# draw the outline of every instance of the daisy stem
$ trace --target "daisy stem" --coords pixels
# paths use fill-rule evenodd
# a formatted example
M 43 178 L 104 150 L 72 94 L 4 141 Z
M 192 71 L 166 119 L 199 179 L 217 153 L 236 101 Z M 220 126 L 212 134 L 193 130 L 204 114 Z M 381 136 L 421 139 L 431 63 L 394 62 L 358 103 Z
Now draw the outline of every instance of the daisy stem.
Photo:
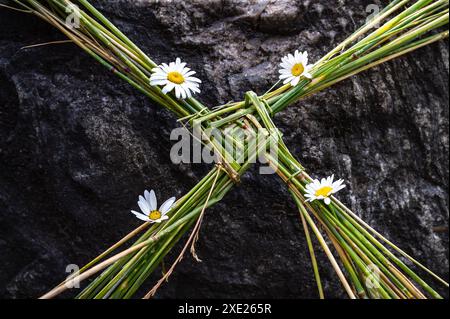
M 318 61 L 318 65 L 328 61 L 332 57 L 337 54 L 343 51 L 347 46 L 378 25 L 382 21 L 396 11 L 405 5 L 405 4 L 411 0 L 394 0 L 386 7 L 376 16 L 368 23 L 367 23 L 342 42 L 335 48 Z
M 305 235 L 310 256 L 314 274 L 316 283 L 317 285 L 319 296 L 320 299 L 324 299 L 324 294 L 322 285 L 319 271 L 314 249 L 310 235 L 307 223 L 302 213 L 300 211 L 300 216 Z
M 150 256 L 147 246 L 138 253 L 139 255 L 133 259 L 127 262 L 127 266 L 123 269 L 121 265 L 121 272 L 115 276 L 115 280 L 107 279 L 110 281 L 107 285 L 95 298 L 103 298 L 109 296 L 113 297 L 116 296 L 126 296 L 130 292 L 122 294 L 118 290 L 130 289 L 129 291 L 137 289 L 136 285 L 140 285 L 144 279 L 150 274 L 159 263 L 159 262 L 170 249 L 165 252 L 161 252 L 161 248 L 156 250 L 156 254 L 161 257 L 156 259 L 152 257 L 152 263 L 145 263 L 146 267 L 144 270 L 140 270 L 136 276 L 138 276 L 136 282 L 128 289 L 128 283 L 132 282 L 133 278 L 127 278 L 126 282 L 119 285 L 117 284 L 136 268 L 135 265 L 145 256 Z M 231 185 L 222 181 L 222 183 L 217 183 L 217 188 L 220 188 L 220 191 L 217 191 L 214 198 L 210 198 L 206 206 L 207 207 L 214 204 L 222 198 L 225 192 L 227 192 L 231 187 Z M 205 205 L 196 207 L 198 208 L 192 210 L 185 206 L 178 205 L 174 208 L 180 213 L 184 210 L 188 210 L 191 212 L 187 216 L 191 216 L 190 220 L 192 221 L 197 218 L 196 214 L 198 214 Z M 170 225 L 169 222 L 164 224 L 160 231 L 159 231 L 153 236 L 159 236 L 159 233 L 178 224 L 180 219 L 176 219 L 174 214 L 169 221 L 177 220 L 178 221 Z M 197 187 L 196 190 L 203 193 L 206 186 L 210 184 L 207 177 L 202 184 L 202 187 Z M 175 231 L 175 233 L 180 233 L 180 236 L 191 227 L 188 224 L 185 231 Z M 179 239 L 169 239 L 169 241 L 175 242 Z M 217 177 L 222 172 L 218 170 L 216 174 Z M 116 293 L 112 291 L 116 289 Z M 191 200 L 193 197 L 189 197 Z
M 382 59 L 359 68 L 341 77 L 331 80 L 323 81 L 319 81 L 310 86 L 305 90 L 303 94 L 299 99 L 304 99 L 338 83 L 359 73 L 372 68 L 376 66 L 399 57 L 435 42 L 440 41 L 443 39 L 448 38 L 448 31 L 446 31 L 441 33 L 437 34 L 411 44 L 400 50 Z
M 41 299 L 48 299 L 53 297 L 67 289 L 68 286 L 71 286 L 88 278 L 99 271 L 105 268 L 119 260 L 124 257 L 141 249 L 153 244 L 165 236 L 166 236 L 179 226 L 185 224 L 189 220 L 196 217 L 199 213 L 203 207 L 197 207 L 185 216 L 180 218 L 171 225 L 156 234 L 148 239 L 143 241 L 138 244 L 131 247 L 113 256 L 91 268 L 83 273 L 76 276 L 66 282 L 66 285 L 57 287 L 48 293 L 41 297 Z M 212 198 L 208 204 L 209 207 L 221 199 Z
M 149 227 L 149 223 L 144 223 L 132 231 L 115 244 L 110 247 L 91 261 L 84 266 L 75 274 L 70 276 L 63 282 L 58 285 L 59 286 L 63 285 L 74 276 L 82 273 L 86 270 L 88 269 L 108 255 L 115 250 L 121 246 L 126 243 L 132 238 L 145 229 Z
M 433 290 L 426 284 L 414 273 L 402 263 L 399 263 L 399 260 L 392 254 L 387 251 L 380 243 L 373 239 L 377 243 L 377 247 L 379 248 L 391 258 L 409 275 L 434 297 L 436 298 L 440 298 L 440 295 Z M 282 165 L 278 164 L 277 169 L 282 171 L 280 172 L 286 176 L 289 176 L 298 169 L 299 165 L 294 164 L 295 160 L 291 160 L 289 164 L 293 166 L 295 170 L 290 172 L 287 171 Z M 366 245 L 373 251 L 378 258 L 382 258 L 382 260 L 388 267 L 393 268 L 386 258 L 382 257 L 381 253 L 376 251 L 375 247 L 369 244 L 368 241 L 365 241 Z M 405 284 L 410 286 L 411 290 L 415 293 L 418 298 L 423 296 L 411 285 L 409 283 L 402 275 L 395 275 L 396 280 L 399 280 Z M 302 185 L 296 178 L 289 181 L 290 185 L 296 185 L 301 192 L 305 191 Z M 340 229 L 345 229 L 344 225 L 339 225 Z M 339 206 L 337 212 L 341 212 Z M 399 271 L 393 270 L 396 274 Z M 363 238 L 360 234 L 359 237 L 361 239 Z M 304 174 L 310 179 L 306 173 Z M 367 231 L 364 235 L 368 235 Z M 332 216 L 331 213 L 327 215 Z M 355 241 L 358 239 L 354 237 Z M 392 275 L 390 279 L 394 278 Z M 346 220 L 352 220 L 347 218 Z
M 367 264 L 375 264 L 385 274 L 391 279 L 396 286 L 405 293 L 412 296 L 405 286 L 406 285 L 411 289 L 411 293 L 415 294 L 416 297 L 422 297 L 418 290 L 412 287 L 410 281 L 405 281 L 403 277 L 398 278 L 395 274 L 399 272 L 386 258 L 360 234 L 353 228 L 351 230 L 346 227 L 345 219 L 342 224 L 336 217 L 332 216 L 327 208 L 325 208 L 323 204 L 320 204 L 322 212 L 326 217 L 326 218 L 340 234 L 347 243 L 364 259 Z
M 129 255 L 124 257 L 119 261 L 115 263 L 106 270 L 83 290 L 77 297 L 81 299 L 86 298 L 94 297 L 101 289 L 101 284 L 107 280 L 111 280 L 114 276 L 114 274 L 118 271 L 134 256 Z M 133 246 L 141 243 L 149 238 L 154 235 L 159 225 L 153 224 L 148 231 L 143 234 L 133 245 Z M 92 262 L 89 268 L 90 268 L 94 265 Z M 144 225 L 151 225 L 148 223 L 144 223 Z
M 346 221 L 352 223 L 354 227 L 360 231 L 372 244 L 382 251 L 387 256 L 393 260 L 395 264 L 399 267 L 408 275 L 412 278 L 421 286 L 432 296 L 435 298 L 441 299 L 442 297 L 424 281 L 399 259 L 387 249 L 378 241 L 367 231 L 353 219 L 351 215 L 348 214 L 347 210 L 338 209 L 339 213 L 343 214 Z M 403 255 L 407 255 L 403 251 L 398 248 L 396 250 Z M 435 275 L 437 278 L 440 278 Z M 429 270 L 426 272 L 430 272 Z
M 78 0 L 79 4 L 80 3 L 100 21 L 106 26 L 119 38 L 123 41 L 131 48 L 138 53 L 141 58 L 145 60 L 145 62 L 153 68 L 158 65 L 150 59 L 147 55 L 126 36 L 113 24 L 102 14 L 93 6 L 89 2 L 85 0 Z
M 349 261 L 346 255 L 343 254 L 343 250 L 337 240 L 329 229 L 325 223 L 321 222 L 323 227 L 331 240 L 332 240 L 335 247 L 344 265 L 350 276 L 351 281 L 355 285 L 358 296 L 363 297 L 365 296 L 365 292 L 352 265 Z M 294 193 L 295 195 L 294 199 L 298 207 L 298 201 L 305 202 L 298 188 L 295 187 L 291 182 L 288 177 L 289 175 L 284 167 L 278 163 L 279 164 L 273 164 L 277 162 L 273 158 L 269 158 L 269 163 L 274 166 L 274 168 L 277 172 L 277 173 L 287 185 L 291 194 Z M 305 203 L 310 210 L 314 212 L 313 208 L 309 204 Z M 341 281 L 345 288 L 345 283 Z M 317 214 L 314 215 L 318 216 Z
M 105 287 L 106 297 L 109 295 L 114 299 L 119 298 L 127 298 L 126 296 L 135 292 L 140 285 L 157 266 L 166 254 L 190 227 L 194 219 L 192 219 L 185 224 L 178 227 L 171 235 L 160 242 L 158 246 L 151 250 L 149 249 L 143 249 L 140 253 L 142 252 L 138 258 L 139 262 L 134 262 L 132 261 L 128 262 L 126 266 L 132 274 L 128 275 L 124 272 L 119 278 L 120 286 L 110 286 L 108 290 Z M 103 298 L 102 294 L 95 297 L 98 298 Z
M 198 217 L 195 225 L 186 243 L 181 252 L 170 268 L 156 284 L 144 297 L 144 299 L 148 299 L 154 295 L 160 286 L 171 274 L 175 268 L 177 264 L 181 261 L 185 252 L 190 244 L 194 242 L 200 228 L 203 217 L 212 195 L 215 189 L 217 181 L 221 171 L 219 166 L 213 182 L 207 196 L 206 200 Z
M 366 234 L 366 235 L 372 242 L 376 243 L 378 241 L 368 232 L 372 233 L 383 241 L 396 251 L 409 260 L 418 266 L 432 276 L 437 280 L 447 287 L 449 287 L 449 284 L 427 268 L 422 264 L 402 250 L 366 223 L 358 216 L 350 210 L 336 198 L 332 196 L 332 201 L 338 206 L 340 210 L 350 222 L 361 231 Z
M 267 128 L 270 132 L 269 137 L 273 138 L 281 136 L 272 120 L 273 115 L 299 99 L 303 99 L 360 72 L 447 37 L 449 30 L 426 37 L 422 36 L 449 24 L 448 1 L 419 0 L 390 18 L 395 13 L 411 2 L 407 0 L 394 0 L 373 19 L 350 36 L 316 63 L 312 70 L 313 80 L 302 78 L 296 87 L 276 84 L 260 97 L 252 92 L 246 93 L 244 101 L 231 103 L 212 111 L 195 99 L 177 100 L 172 94 L 164 95 L 160 89 L 149 84 L 149 77 L 156 64 L 117 28 L 86 0 L 77 1 L 88 11 L 80 10 L 80 28 L 69 28 L 64 21 L 67 15 L 66 8 L 74 3 L 68 0 L 49 0 L 44 3 L 34 0 L 14 0 L 19 5 L 56 27 L 72 41 L 108 69 L 157 103 L 175 113 L 178 117 L 188 119 L 191 125 L 197 120 L 201 121 L 201 130 L 214 127 L 226 132 L 239 146 L 237 159 L 249 158 L 240 165 L 241 161 L 227 156 L 234 151 L 212 139 L 208 142 L 222 159 L 226 172 L 216 167 L 171 208 L 171 218 L 161 225 L 154 225 L 141 236 L 131 247 L 101 262 L 106 257 L 134 236 L 133 232 L 83 267 L 78 276 L 70 277 L 68 282 L 85 279 L 104 268 L 109 267 L 80 294 L 80 298 L 130 298 L 154 270 L 183 234 L 187 232 L 205 209 L 221 200 L 236 182 L 234 174 L 238 177 L 248 169 L 256 155 L 266 150 L 267 144 L 258 147 L 252 154 L 241 141 L 245 134 L 237 129 L 253 125 L 245 131 L 255 134 L 255 129 Z M 435 298 L 441 298 L 438 294 L 377 240 L 372 233 L 444 284 L 448 284 L 371 228 L 334 197 L 329 207 L 304 203 L 305 185 L 312 180 L 281 140 L 276 161 L 269 153 L 264 155 L 287 185 L 298 207 L 309 249 L 320 297 L 324 296 L 308 226 L 312 229 L 351 299 L 356 297 L 325 241 L 307 210 L 317 219 L 336 249 L 359 297 L 366 297 L 366 290 L 363 284 L 371 274 L 367 268 L 372 263 L 380 268 L 380 287 L 367 290 L 371 296 L 381 296 L 385 298 L 424 297 L 409 279 L 393 266 L 390 260 Z M 66 285 L 60 285 L 42 297 L 51 297 L 65 290 Z M 382 26 L 375 28 L 379 22 L 386 21 Z
M 301 214 L 303 215 L 310 226 L 323 249 L 329 260 L 336 272 L 344 287 L 344 288 L 351 299 L 357 299 L 353 292 L 346 279 L 334 257 L 324 239 L 320 232 L 311 218 L 300 200 L 292 190 L 290 191 L 296 203 L 299 208 Z
M 136 279 L 131 278 L 129 281 L 132 283 L 128 289 L 121 292 L 117 296 L 117 298 L 124 298 L 126 299 L 131 298 L 142 285 L 148 277 L 161 263 L 163 259 L 171 250 L 183 236 L 187 233 L 194 223 L 196 219 L 191 219 L 187 224 L 180 228 L 180 229 L 172 239 L 171 237 L 171 241 L 166 243 L 163 250 L 159 249 L 154 256 L 149 254 L 147 256 L 152 258 L 144 260 L 145 270 L 136 272 Z

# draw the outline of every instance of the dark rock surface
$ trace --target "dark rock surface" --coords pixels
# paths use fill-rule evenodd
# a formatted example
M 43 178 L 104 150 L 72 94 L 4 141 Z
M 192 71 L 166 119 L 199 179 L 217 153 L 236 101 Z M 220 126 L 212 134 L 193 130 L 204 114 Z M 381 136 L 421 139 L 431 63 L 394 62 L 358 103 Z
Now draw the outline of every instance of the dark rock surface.
M 145 97 L 105 70 L 73 44 L 62 44 L 20 49 L 28 45 L 64 39 L 62 35 L 34 17 L 0 8 L 0 298 L 38 297 L 64 278 L 67 264 L 84 264 L 140 223 L 128 213 L 135 205 L 137 197 L 145 188 L 155 188 L 159 197 L 183 194 L 209 170 L 207 165 L 173 165 L 169 157 L 171 129 L 177 125 L 175 117 L 151 103 Z M 449 167 L 448 42 L 441 42 L 357 76 L 288 109 L 276 117 L 276 122 L 284 132 L 287 144 L 314 176 L 319 177 L 332 173 L 347 180 L 349 185 L 339 196 L 368 222 L 440 275 L 448 279 L 448 183 Z M 309 51 L 313 60 L 318 59 L 364 21 L 367 7 L 374 0 L 340 1 L 319 0 L 245 1 L 234 0 L 160 1 L 128 1 L 94 2 L 126 34 L 158 62 L 170 61 L 179 55 L 197 71 L 204 82 L 201 100 L 211 106 L 241 97 L 249 88 L 263 93 L 276 81 L 278 62 L 281 56 L 298 48 Z M 244 178 L 242 184 L 206 215 L 197 249 L 203 263 L 196 263 L 190 256 L 184 259 L 168 283 L 163 285 L 157 297 L 236 297 L 313 298 L 317 297 L 306 245 L 296 211 L 282 185 L 275 176 L 259 176 L 254 168 Z M 327 297 L 345 297 L 325 257 L 319 255 Z M 158 277 L 159 272 L 148 281 L 147 290 Z

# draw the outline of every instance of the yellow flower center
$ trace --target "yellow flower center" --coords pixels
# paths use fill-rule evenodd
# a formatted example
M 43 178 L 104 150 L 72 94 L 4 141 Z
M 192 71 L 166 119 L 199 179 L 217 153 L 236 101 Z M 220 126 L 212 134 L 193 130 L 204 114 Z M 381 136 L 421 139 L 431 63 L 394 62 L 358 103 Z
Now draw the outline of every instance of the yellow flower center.
M 167 79 L 172 82 L 177 84 L 181 84 L 185 82 L 185 80 L 182 74 L 176 71 L 172 71 L 174 72 L 169 72 L 167 76 Z
M 323 187 L 319 189 L 315 192 L 315 196 L 317 197 L 321 196 L 326 197 L 332 192 L 333 188 L 329 186 L 323 186 Z
M 292 67 L 291 72 L 293 76 L 299 76 L 303 73 L 305 69 L 302 63 L 298 63 L 296 64 Z
M 161 218 L 161 212 L 157 210 L 154 210 L 150 212 L 149 217 L 152 220 L 157 220 Z

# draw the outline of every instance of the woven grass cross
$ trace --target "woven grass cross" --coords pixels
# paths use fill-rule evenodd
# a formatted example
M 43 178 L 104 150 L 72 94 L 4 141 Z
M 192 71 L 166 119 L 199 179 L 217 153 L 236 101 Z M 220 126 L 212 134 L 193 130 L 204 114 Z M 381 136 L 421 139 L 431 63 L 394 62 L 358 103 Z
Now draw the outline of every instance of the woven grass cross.
M 308 190 L 314 181 L 285 145 L 272 117 L 292 104 L 370 68 L 448 37 L 449 0 L 394 0 L 377 15 L 313 65 L 309 71 L 312 78 L 300 77 L 294 85 L 277 83 L 267 92 L 261 95 L 251 92 L 245 93 L 244 100 L 210 108 L 191 97 L 181 99 L 178 93 L 169 93 L 150 83 L 150 79 L 159 65 L 152 60 L 86 0 L 80 0 L 74 3 L 68 0 L 14 0 L 20 7 L 15 9 L 36 15 L 56 27 L 73 42 L 116 75 L 126 81 L 161 106 L 175 113 L 183 124 L 199 129 L 202 137 L 209 129 L 215 129 L 236 143 L 238 151 L 234 154 L 225 146 L 213 138 L 206 139 L 206 146 L 212 148 L 217 156 L 216 164 L 208 174 L 168 210 L 169 219 L 161 223 L 144 223 L 41 298 L 51 298 L 61 293 L 74 284 L 101 272 L 77 297 L 82 298 L 131 298 L 184 234 L 190 231 L 190 235 L 180 254 L 173 264 L 144 298 L 151 298 L 170 275 L 188 248 L 196 260 L 195 245 L 205 211 L 218 202 L 240 181 L 240 177 L 252 164 L 256 156 L 262 156 L 284 183 L 297 207 L 309 250 L 319 297 L 325 297 L 311 236 L 315 236 L 346 292 L 350 298 L 418 299 L 442 297 L 412 269 L 412 265 L 428 273 L 438 282 L 448 287 L 447 283 L 368 225 L 334 196 L 327 196 L 325 200 L 308 200 Z M 66 20 L 75 4 L 80 25 L 75 28 L 67 26 Z M 267 142 L 251 148 L 250 143 L 261 129 L 268 136 Z M 269 151 L 268 144 L 275 142 L 277 146 L 275 154 Z M 118 252 L 121 247 L 131 242 L 130 246 Z

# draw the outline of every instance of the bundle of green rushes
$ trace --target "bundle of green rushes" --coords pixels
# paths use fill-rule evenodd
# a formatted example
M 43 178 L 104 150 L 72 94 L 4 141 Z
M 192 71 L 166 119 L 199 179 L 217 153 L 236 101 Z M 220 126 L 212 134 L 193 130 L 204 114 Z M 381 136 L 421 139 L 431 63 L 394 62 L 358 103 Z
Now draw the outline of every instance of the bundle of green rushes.
M 76 44 L 115 74 L 145 94 L 158 104 L 172 111 L 188 126 L 198 122 L 202 131 L 212 127 L 220 129 L 240 145 L 240 150 L 230 161 L 229 149 L 212 138 L 205 143 L 219 154 L 218 164 L 193 188 L 174 204 L 169 213 L 171 219 L 161 224 L 144 223 L 41 298 L 52 298 L 77 283 L 103 270 L 77 297 L 82 298 L 131 298 L 184 234 L 191 230 L 190 236 L 176 260 L 144 298 L 152 297 L 160 285 L 168 278 L 188 247 L 196 259 L 195 245 L 205 210 L 221 200 L 239 181 L 239 177 L 248 169 L 257 154 L 262 154 L 285 183 L 298 208 L 310 254 L 319 297 L 323 298 L 324 294 L 311 236 L 312 232 L 329 260 L 349 298 L 419 299 L 428 297 L 441 298 L 439 294 L 408 266 L 413 264 L 447 287 L 447 283 L 380 234 L 333 196 L 331 205 L 324 205 L 322 201 L 305 202 L 305 187 L 312 179 L 279 138 L 276 156 L 268 152 L 266 144 L 258 146 L 256 150 L 249 150 L 246 144 L 240 144 L 243 138 L 241 128 L 245 128 L 247 139 L 260 128 L 266 128 L 269 137 L 281 137 L 272 121 L 272 116 L 294 103 L 358 73 L 422 47 L 448 37 L 449 1 L 439 0 L 394 0 L 376 16 L 316 63 L 312 71 L 313 80 L 304 79 L 295 87 L 277 84 L 262 96 L 248 91 L 244 101 L 231 103 L 210 109 L 194 99 L 178 100 L 172 94 L 164 95 L 160 89 L 149 84 L 149 77 L 156 64 L 86 0 L 74 2 L 80 6 L 80 28 L 69 28 L 65 23 L 67 6 L 74 3 L 65 0 L 12 0 L 21 6 L 17 10 L 37 15 L 57 28 Z M 118 248 L 129 242 L 138 234 L 144 232 L 131 246 L 118 253 Z

